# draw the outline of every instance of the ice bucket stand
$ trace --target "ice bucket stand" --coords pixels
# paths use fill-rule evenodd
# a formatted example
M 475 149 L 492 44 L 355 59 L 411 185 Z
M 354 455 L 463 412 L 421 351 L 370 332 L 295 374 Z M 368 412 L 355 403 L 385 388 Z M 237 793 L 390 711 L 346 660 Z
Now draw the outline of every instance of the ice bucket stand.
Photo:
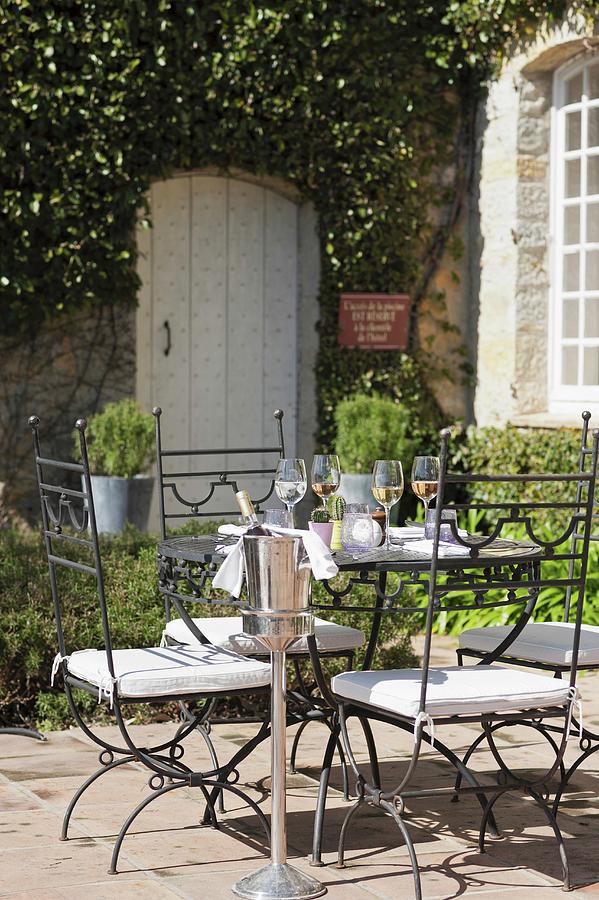
M 271 861 L 265 867 L 244 877 L 233 886 L 233 893 L 249 900 L 305 900 L 325 894 L 327 890 L 318 880 L 287 863 L 286 806 L 286 649 L 298 638 L 312 631 L 312 617 L 309 610 L 310 590 L 310 567 L 302 558 L 304 554 L 301 538 L 245 535 L 243 539 L 248 599 L 248 607 L 243 613 L 244 631 L 256 637 L 270 650 L 271 670 Z

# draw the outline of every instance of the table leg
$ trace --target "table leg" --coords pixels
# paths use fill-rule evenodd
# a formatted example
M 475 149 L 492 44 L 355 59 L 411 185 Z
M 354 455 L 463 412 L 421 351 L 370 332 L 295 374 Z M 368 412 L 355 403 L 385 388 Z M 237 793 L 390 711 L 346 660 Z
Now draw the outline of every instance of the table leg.
M 243 878 L 232 887 L 234 893 L 249 900 L 306 900 L 326 894 L 326 889 L 318 880 L 287 863 L 286 810 L 286 650 L 271 649 L 271 799 L 272 803 L 271 824 L 271 863 L 259 870 Z
M 271 650 L 272 694 L 272 710 L 271 714 L 272 728 L 271 751 L 271 862 L 275 865 L 284 865 L 287 860 L 286 805 L 286 680 L 285 651 Z

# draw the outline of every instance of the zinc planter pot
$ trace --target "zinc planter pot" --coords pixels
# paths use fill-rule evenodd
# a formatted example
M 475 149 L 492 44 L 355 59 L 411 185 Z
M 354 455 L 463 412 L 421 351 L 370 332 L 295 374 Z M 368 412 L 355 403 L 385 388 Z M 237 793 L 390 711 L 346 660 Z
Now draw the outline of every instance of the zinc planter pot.
M 121 534 L 127 521 L 141 531 L 147 531 L 149 515 L 154 483 L 154 477 L 150 475 L 137 475 L 132 479 L 112 476 L 92 475 L 91 480 L 98 533 Z
M 377 506 L 371 491 L 371 474 L 359 473 L 361 474 L 342 474 L 338 492 L 343 496 L 347 503 L 367 503 L 371 511 Z
M 330 547 L 333 530 L 333 522 L 327 522 L 325 523 L 309 521 L 308 526 L 311 531 L 319 535 L 323 542 Z
M 143 474 L 139 474 L 130 480 L 127 513 L 127 519 L 132 524 L 140 531 L 147 532 L 155 479 L 153 475 Z

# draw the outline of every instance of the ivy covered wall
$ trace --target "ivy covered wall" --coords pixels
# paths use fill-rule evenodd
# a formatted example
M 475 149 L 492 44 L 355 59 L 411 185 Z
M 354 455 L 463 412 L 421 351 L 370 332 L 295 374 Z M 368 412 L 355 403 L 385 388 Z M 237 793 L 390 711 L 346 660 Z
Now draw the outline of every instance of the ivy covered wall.
M 215 165 L 225 172 L 231 167 L 289 180 L 319 213 L 322 260 L 320 347 L 317 370 L 320 438 L 324 445 L 332 438 L 332 411 L 338 399 L 358 386 L 381 388 L 423 409 L 421 367 L 435 368 L 430 346 L 421 346 L 419 324 L 425 299 L 429 313 L 445 328 L 443 296 L 430 290 L 441 255 L 460 248 L 448 244 L 461 209 L 470 176 L 474 111 L 483 85 L 506 47 L 564 13 L 564 0 L 365 0 L 359 3 L 322 0 L 284 0 L 276 4 L 238 0 L 31 0 L 7 0 L 0 9 L 1 120 L 0 321 L 4 334 L 30 334 L 49 318 L 94 307 L 134 305 L 136 296 L 134 221 L 145 214 L 143 198 L 151 180 L 176 171 Z M 374 353 L 339 350 L 335 333 L 340 290 L 408 291 L 414 300 L 408 353 Z M 468 375 L 468 364 L 457 338 L 455 368 Z

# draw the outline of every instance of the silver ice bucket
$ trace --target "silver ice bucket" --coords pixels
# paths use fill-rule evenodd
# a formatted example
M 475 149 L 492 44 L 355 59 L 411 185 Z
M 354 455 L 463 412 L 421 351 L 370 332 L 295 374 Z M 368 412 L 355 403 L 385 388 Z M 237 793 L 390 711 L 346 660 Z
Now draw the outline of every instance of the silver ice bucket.
M 265 646 L 271 649 L 281 649 L 288 646 L 298 637 L 311 633 L 313 626 L 310 604 L 311 571 L 301 538 L 289 536 L 278 537 L 255 535 L 244 535 L 243 542 L 248 600 L 248 605 L 243 613 L 243 628 L 246 633 L 259 638 Z

